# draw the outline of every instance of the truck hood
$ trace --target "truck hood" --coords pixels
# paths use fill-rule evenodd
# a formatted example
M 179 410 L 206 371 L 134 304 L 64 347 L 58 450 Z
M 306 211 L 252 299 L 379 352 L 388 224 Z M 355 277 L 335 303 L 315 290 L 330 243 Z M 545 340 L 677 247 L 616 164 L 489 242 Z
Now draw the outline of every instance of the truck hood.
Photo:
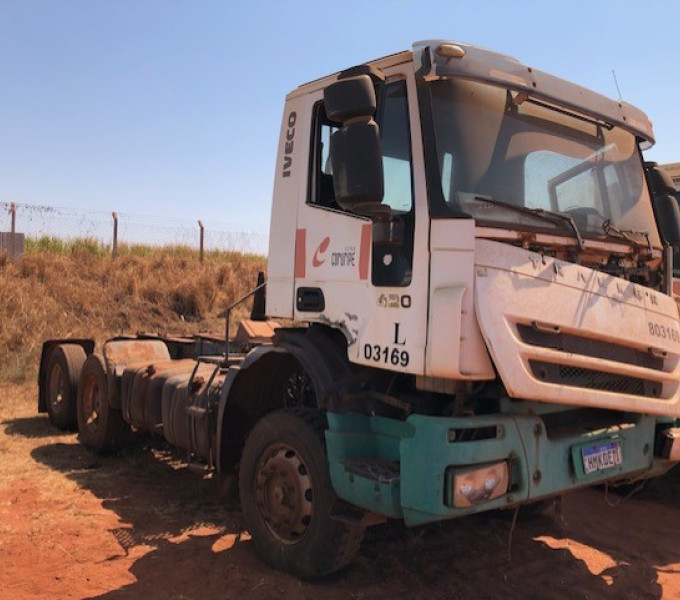
M 494 241 L 478 239 L 476 243 L 475 306 L 480 328 L 499 375 L 511 397 L 666 416 L 680 416 L 680 333 L 678 308 L 673 298 L 642 286 L 581 266 Z

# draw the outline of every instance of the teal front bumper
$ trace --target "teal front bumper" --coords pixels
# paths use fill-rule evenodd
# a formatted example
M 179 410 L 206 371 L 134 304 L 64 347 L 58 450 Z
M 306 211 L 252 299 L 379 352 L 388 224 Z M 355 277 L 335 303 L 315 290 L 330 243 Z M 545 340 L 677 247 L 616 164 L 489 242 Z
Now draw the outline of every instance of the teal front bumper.
M 662 474 L 675 463 L 653 458 L 658 419 L 640 415 L 629 416 L 615 425 L 576 434 L 557 428 L 547 430 L 544 419 L 536 415 L 493 415 L 458 418 L 411 415 L 404 421 L 377 416 L 328 413 L 327 450 L 332 483 L 338 497 L 364 509 L 394 518 L 402 518 L 411 526 L 509 506 L 559 494 L 580 487 L 608 481 L 644 478 Z M 500 497 L 465 508 L 453 507 L 452 473 L 458 467 L 466 467 L 506 460 L 509 470 L 509 490 Z M 621 445 L 622 463 L 590 473 L 584 472 L 582 448 L 613 441 Z

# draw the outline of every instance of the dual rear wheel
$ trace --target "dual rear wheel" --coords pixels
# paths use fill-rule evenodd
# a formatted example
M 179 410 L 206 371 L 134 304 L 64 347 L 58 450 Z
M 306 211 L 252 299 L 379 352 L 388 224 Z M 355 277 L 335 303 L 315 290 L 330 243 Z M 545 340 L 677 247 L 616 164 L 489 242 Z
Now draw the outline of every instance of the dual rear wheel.
M 108 386 L 104 358 L 100 353 L 96 352 L 87 357 L 83 365 L 78 386 L 77 401 L 78 440 L 89 449 L 98 454 L 105 454 L 117 450 L 123 444 L 126 434 L 129 429 L 122 416 L 121 411 L 110 406 L 108 398 Z
M 87 356 L 83 348 L 76 344 L 60 344 L 53 349 L 48 361 L 46 389 L 47 401 L 47 411 L 50 421 L 58 428 L 64 430 L 77 429 L 81 443 L 94 452 L 104 454 L 117 449 L 123 441 L 128 428 L 120 412 L 109 405 L 106 369 L 103 356 L 97 352 Z

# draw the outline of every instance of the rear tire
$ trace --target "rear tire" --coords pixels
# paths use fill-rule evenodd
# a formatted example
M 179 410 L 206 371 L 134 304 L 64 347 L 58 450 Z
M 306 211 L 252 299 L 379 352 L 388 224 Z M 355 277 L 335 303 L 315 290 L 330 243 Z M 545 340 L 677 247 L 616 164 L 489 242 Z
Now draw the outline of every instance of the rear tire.
M 313 579 L 338 571 L 353 561 L 359 550 L 364 531 L 360 526 L 331 518 L 331 510 L 337 498 L 332 487 L 325 450 L 324 432 L 327 427 L 325 415 L 316 409 L 296 408 L 274 412 L 266 415 L 255 425 L 246 442 L 240 464 L 239 475 L 240 500 L 245 522 L 256 547 L 266 562 L 275 568 L 304 579 Z
M 117 450 L 123 445 L 128 427 L 123 419 L 121 411 L 110 406 L 108 399 L 108 389 L 104 358 L 98 353 L 94 353 L 87 358 L 83 366 L 78 387 L 77 402 L 77 411 L 79 439 L 84 446 L 98 454 L 106 454 Z
M 60 344 L 53 349 L 48 362 L 47 373 L 47 414 L 53 425 L 62 430 L 71 430 L 77 428 L 77 392 L 79 379 L 83 365 L 86 359 L 86 353 L 80 345 L 74 344 Z

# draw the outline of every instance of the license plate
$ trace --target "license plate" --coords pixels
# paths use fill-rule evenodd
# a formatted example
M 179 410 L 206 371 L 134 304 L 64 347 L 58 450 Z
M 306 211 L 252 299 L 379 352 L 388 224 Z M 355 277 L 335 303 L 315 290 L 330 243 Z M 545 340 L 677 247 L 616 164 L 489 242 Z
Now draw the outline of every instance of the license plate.
M 581 448 L 582 454 L 583 466 L 585 474 L 606 470 L 620 465 L 623 461 L 620 441 L 610 441 Z

